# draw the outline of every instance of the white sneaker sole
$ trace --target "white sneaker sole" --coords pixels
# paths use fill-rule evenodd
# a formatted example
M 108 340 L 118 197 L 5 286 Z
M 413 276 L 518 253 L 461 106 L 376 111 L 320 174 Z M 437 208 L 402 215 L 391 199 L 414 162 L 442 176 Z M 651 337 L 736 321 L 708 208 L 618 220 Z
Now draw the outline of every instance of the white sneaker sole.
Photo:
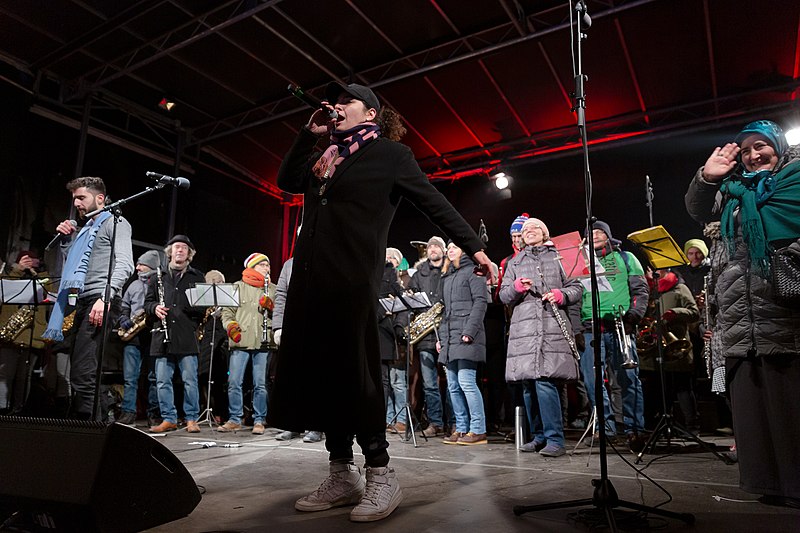
M 295 510 L 305 512 L 313 512 L 327 510 L 333 508 L 352 505 L 357 505 L 363 497 L 365 485 L 362 478 L 362 482 L 355 488 L 354 492 L 344 495 L 338 499 L 331 502 L 312 502 L 305 500 L 306 497 L 299 499 L 295 502 Z
M 393 495 L 388 507 L 386 510 L 380 513 L 370 514 L 355 514 L 355 509 L 350 515 L 350 520 L 354 522 L 370 522 L 384 519 L 390 515 L 399 505 L 403 499 L 402 489 L 398 487 L 397 492 Z

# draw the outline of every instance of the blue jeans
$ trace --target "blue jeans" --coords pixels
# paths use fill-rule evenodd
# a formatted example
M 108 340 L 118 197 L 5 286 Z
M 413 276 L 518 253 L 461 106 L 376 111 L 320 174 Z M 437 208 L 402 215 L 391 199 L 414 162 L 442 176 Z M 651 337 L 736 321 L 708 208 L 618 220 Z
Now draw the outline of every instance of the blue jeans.
M 253 413 L 254 423 L 264 423 L 267 411 L 266 375 L 270 357 L 270 351 L 250 350 L 237 350 L 231 350 L 229 364 L 228 390 L 229 410 L 229 421 L 240 424 L 243 417 L 243 404 L 242 385 L 246 368 L 252 356 L 253 368 Z
M 529 425 L 535 441 L 564 448 L 565 443 L 559 388 L 553 382 L 543 379 L 538 380 L 524 380 L 523 385 L 523 394 Z
M 456 431 L 464 433 L 469 432 L 476 434 L 486 434 L 486 424 L 483 400 L 476 378 L 478 363 L 462 359 L 450 361 L 446 366 L 449 392 L 456 420 Z
M 390 399 L 391 406 L 387 408 L 387 418 L 391 421 L 396 415 L 396 422 L 406 424 L 407 422 L 407 413 L 405 408 L 407 395 L 406 376 L 406 371 L 404 366 L 401 368 L 390 366 L 389 371 L 389 375 L 390 385 L 393 393 Z M 388 415 L 391 409 L 391 416 Z
M 443 427 L 442 403 L 438 385 L 437 355 L 429 351 L 419 351 L 421 373 L 423 384 L 423 388 L 427 410 L 427 415 L 429 423 L 439 427 Z
M 602 332 L 601 337 L 601 357 L 603 370 L 605 366 L 607 353 L 611 355 L 611 367 L 615 372 L 622 391 L 623 416 L 626 433 L 640 432 L 644 431 L 644 410 L 642 388 L 638 368 L 625 369 L 621 366 L 624 358 L 617 341 L 615 332 Z M 588 396 L 593 406 L 595 406 L 595 387 L 594 352 L 591 344 L 593 337 L 592 332 L 585 332 L 586 346 L 580 361 Z M 609 400 L 607 388 L 603 387 L 603 416 L 606 422 L 606 429 L 612 434 L 616 434 L 616 424 Z M 638 361 L 635 344 L 631 339 L 630 343 L 633 360 Z
M 141 369 L 142 360 L 141 349 L 139 345 L 126 344 L 123 349 L 123 367 L 124 389 L 123 399 L 121 407 L 123 412 L 131 413 L 135 414 L 137 410 L 136 405 L 139 378 Z M 152 372 L 148 372 L 148 415 L 158 415 L 158 398 L 155 380 L 154 376 Z
M 189 355 L 157 357 L 155 367 L 158 397 L 162 420 L 177 424 L 177 411 L 175 406 L 172 380 L 177 362 L 184 385 L 184 411 L 187 421 L 196 421 L 199 415 L 198 364 L 198 357 L 195 353 Z

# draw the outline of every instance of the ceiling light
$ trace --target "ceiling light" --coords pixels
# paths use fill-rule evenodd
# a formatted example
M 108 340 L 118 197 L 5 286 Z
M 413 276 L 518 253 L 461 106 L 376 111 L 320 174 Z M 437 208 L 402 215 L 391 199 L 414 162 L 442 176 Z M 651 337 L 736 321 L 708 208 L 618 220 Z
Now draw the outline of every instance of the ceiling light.
M 175 102 L 174 102 L 170 100 L 165 97 L 166 98 L 162 98 L 158 105 L 161 109 L 163 109 L 167 111 L 171 111 L 175 105 Z
M 491 177 L 494 181 L 496 187 L 501 190 L 505 189 L 509 186 L 511 177 L 503 172 L 498 172 Z
M 790 145 L 796 145 L 800 144 L 800 127 L 796 127 L 789 130 L 785 133 L 786 142 Z

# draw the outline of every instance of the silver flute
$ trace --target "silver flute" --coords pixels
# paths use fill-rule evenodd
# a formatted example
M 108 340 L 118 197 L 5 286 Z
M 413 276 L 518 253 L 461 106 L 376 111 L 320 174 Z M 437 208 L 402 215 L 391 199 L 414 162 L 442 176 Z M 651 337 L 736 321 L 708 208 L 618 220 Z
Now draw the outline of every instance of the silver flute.
M 575 343 L 575 340 L 557 306 L 547 300 L 544 301 L 550 304 L 551 310 L 572 353 L 576 360 L 580 361 L 580 354 Z M 544 279 L 543 274 L 539 265 L 537 265 L 536 267 L 544 288 Z M 548 293 L 549 289 L 547 289 Z
M 157 268 L 157 285 L 159 301 L 159 305 L 166 308 L 165 301 L 165 292 L 163 282 L 163 273 L 160 264 Z M 168 323 L 166 317 L 161 319 L 161 327 L 153 328 L 152 332 L 159 331 L 164 333 L 164 339 L 163 341 L 165 344 L 170 342 L 168 330 Z
M 703 290 L 704 298 L 704 310 L 705 326 L 706 330 L 712 330 L 712 321 L 709 297 L 709 286 L 711 278 L 711 271 L 704 278 L 704 286 Z M 712 362 L 712 351 L 711 340 L 704 340 L 703 355 L 707 374 L 709 378 L 712 377 L 713 372 L 711 368 Z

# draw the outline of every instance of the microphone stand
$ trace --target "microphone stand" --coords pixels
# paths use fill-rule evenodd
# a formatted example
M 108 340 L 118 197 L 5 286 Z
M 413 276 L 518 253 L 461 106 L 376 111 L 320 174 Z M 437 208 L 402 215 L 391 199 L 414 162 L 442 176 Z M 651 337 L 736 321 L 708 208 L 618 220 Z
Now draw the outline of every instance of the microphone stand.
M 587 79 L 582 70 L 581 41 L 586 37 L 581 28 L 582 21 L 589 22 L 585 4 L 581 0 L 577 0 L 574 8 L 577 14 L 576 35 L 570 37 L 576 42 L 577 56 L 575 75 L 576 90 L 574 94 L 577 125 L 581 139 L 584 169 L 584 180 L 586 197 L 587 233 L 592 307 L 592 340 L 595 376 L 595 405 L 599 419 L 603 409 L 603 367 L 601 357 L 601 334 L 599 310 L 599 296 L 592 225 L 597 220 L 592 213 L 592 182 L 589 164 L 588 140 L 586 128 L 584 83 Z M 678 513 L 619 499 L 615 489 L 608 476 L 607 450 L 605 420 L 599 423 L 600 445 L 600 478 L 591 480 L 594 488 L 592 497 L 588 498 L 528 506 L 518 505 L 513 507 L 513 511 L 516 516 L 529 512 L 591 505 L 603 512 L 609 529 L 614 532 L 618 531 L 613 511 L 617 506 L 681 520 L 688 524 L 694 524 L 694 515 L 687 513 Z
M 135 194 L 112 203 L 89 213 L 84 217 L 88 220 L 103 212 L 111 212 L 113 216 L 113 225 L 111 241 L 111 250 L 107 274 L 107 281 L 103 298 L 104 307 L 100 341 L 96 350 L 96 365 L 92 414 L 92 420 L 97 420 L 99 405 L 100 383 L 101 385 L 103 363 L 108 335 L 111 306 L 111 280 L 113 273 L 116 256 L 115 251 L 117 228 L 121 212 L 121 207 L 131 201 L 154 191 L 164 188 L 165 184 L 158 183 Z

